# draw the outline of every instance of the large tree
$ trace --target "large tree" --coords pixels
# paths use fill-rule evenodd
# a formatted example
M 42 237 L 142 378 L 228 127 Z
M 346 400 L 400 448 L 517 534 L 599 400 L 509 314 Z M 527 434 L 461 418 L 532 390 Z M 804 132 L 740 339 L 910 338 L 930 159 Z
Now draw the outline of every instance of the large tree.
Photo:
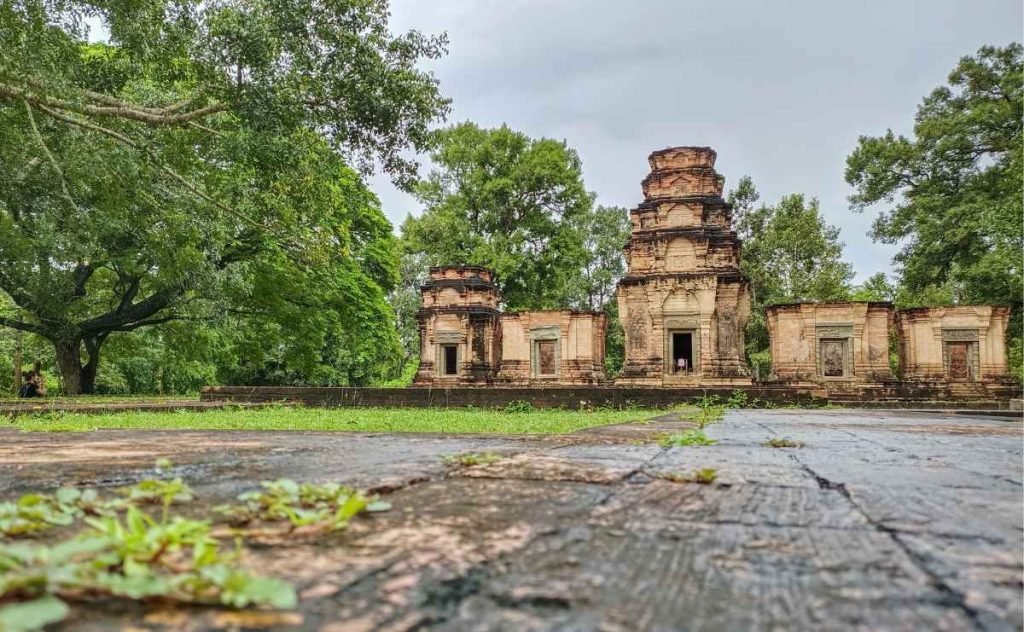
M 759 204 L 760 197 L 750 177 L 743 177 L 727 197 L 733 206 L 736 230 L 743 242 L 741 252 L 741 268 L 751 281 L 753 296 L 752 314 L 746 335 L 748 356 L 754 361 L 768 349 L 768 338 L 763 309 L 769 305 L 790 302 L 847 300 L 850 295 L 850 282 L 855 275 L 852 266 L 843 259 L 843 245 L 839 238 L 839 229 L 825 222 L 816 199 L 808 199 L 802 194 L 785 195 L 776 205 Z
M 624 249 L 630 237 L 631 227 L 628 210 L 621 207 L 599 205 L 575 219 L 575 227 L 582 237 L 584 256 L 580 279 L 573 289 L 572 306 L 578 309 L 593 311 L 601 311 L 614 301 L 617 284 L 625 272 Z
M 424 209 L 420 217 L 409 217 L 401 228 L 407 252 L 424 254 L 432 265 L 458 263 L 483 265 L 493 269 L 508 309 L 563 308 L 572 302 L 582 267 L 587 260 L 577 223 L 592 209 L 592 196 L 584 189 L 580 158 L 566 143 L 549 139 L 534 139 L 505 127 L 484 130 L 469 121 L 443 130 L 438 135 L 438 148 L 431 156 L 434 169 L 415 189 Z
M 882 205 L 871 232 L 876 240 L 903 246 L 896 257 L 903 304 L 924 304 L 947 301 L 1011 304 L 1015 314 L 1012 336 L 1019 336 L 1022 301 L 1022 260 L 1024 256 L 1024 205 L 1021 194 L 1024 183 L 1024 48 L 1016 42 L 1005 47 L 982 47 L 974 57 L 963 57 L 948 77 L 948 84 L 937 88 L 919 105 L 910 137 L 888 131 L 880 136 L 863 136 L 847 159 L 846 180 L 856 189 L 850 200 L 855 211 Z
M 412 183 L 416 167 L 400 152 L 427 147 L 429 124 L 448 110 L 433 78 L 415 69 L 417 60 L 442 54 L 445 41 L 412 32 L 396 37 L 387 30 L 387 2 L 276 0 L 265 2 L 62 2 L 27 1 L 0 5 L 0 209 L 0 287 L 19 308 L 0 315 L 0 324 L 40 335 L 53 343 L 68 393 L 92 390 L 103 344 L 111 334 L 185 318 L 204 319 L 223 312 L 274 323 L 291 343 L 321 355 L 326 343 L 391 321 L 384 296 L 396 280 L 397 249 L 379 205 L 346 161 L 368 170 L 376 159 L 401 186 Z M 104 44 L 86 44 L 86 24 L 103 24 L 110 36 Z

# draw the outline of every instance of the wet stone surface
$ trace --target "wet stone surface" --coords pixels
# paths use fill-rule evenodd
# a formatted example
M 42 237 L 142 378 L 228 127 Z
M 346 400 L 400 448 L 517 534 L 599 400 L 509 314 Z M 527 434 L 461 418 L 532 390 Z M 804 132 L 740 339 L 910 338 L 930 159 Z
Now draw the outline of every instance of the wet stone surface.
M 345 532 L 249 548 L 244 563 L 254 570 L 292 580 L 301 595 L 296 613 L 235 612 L 116 601 L 79 605 L 62 630 L 301 629 L 331 631 L 392 630 L 812 630 L 1020 630 L 1022 614 L 1022 427 L 1019 421 L 996 418 L 872 411 L 733 411 L 707 431 L 715 446 L 661 448 L 651 438 L 687 427 L 672 415 L 646 423 L 590 430 L 564 437 L 473 437 L 330 433 L 111 431 L 59 434 L 0 433 L 0 494 L 4 499 L 68 484 L 118 487 L 148 476 L 154 459 L 167 456 L 198 492 L 200 508 L 219 504 L 269 478 L 338 482 L 382 492 L 394 509 L 354 521 Z M 494 451 L 506 457 L 493 464 L 451 469 L 440 457 L 466 451 Z M 718 478 L 709 485 L 669 482 L 663 476 L 715 467 Z M 766 448 L 770 438 L 786 438 L 804 444 L 798 448 Z

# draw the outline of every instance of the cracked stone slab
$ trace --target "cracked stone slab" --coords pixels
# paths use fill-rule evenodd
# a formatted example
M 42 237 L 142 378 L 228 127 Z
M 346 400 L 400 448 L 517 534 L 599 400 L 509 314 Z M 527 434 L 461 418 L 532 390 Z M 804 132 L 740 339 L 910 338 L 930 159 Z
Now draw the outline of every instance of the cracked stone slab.
M 608 485 L 621 481 L 631 474 L 637 468 L 633 465 L 617 463 L 597 464 L 572 460 L 560 457 L 535 454 L 522 454 L 490 464 L 458 469 L 451 475 L 468 478 L 482 478 L 539 481 L 567 481 Z
M 577 529 L 539 539 L 522 554 L 512 557 L 501 574 L 488 578 L 438 630 L 512 630 L 517 623 L 531 630 L 669 630 L 818 629 L 959 630 L 971 628 L 971 621 L 963 612 L 947 607 L 942 593 L 929 585 L 928 579 L 886 535 L 870 530 L 753 527 L 741 525 L 675 524 L 671 529 L 645 532 L 631 538 L 627 523 L 620 530 L 607 527 Z
M 766 525 L 788 527 L 811 527 L 841 529 L 870 529 L 869 520 L 840 493 L 815 487 L 789 487 L 758 485 L 735 485 L 683 483 L 656 480 L 645 486 L 635 486 L 622 490 L 592 514 L 592 522 L 604 524 L 620 524 L 626 529 L 637 532 L 662 529 L 666 524 L 681 523 Z
M 337 481 L 379 491 L 393 505 L 392 511 L 356 519 L 341 533 L 249 546 L 242 561 L 251 569 L 293 581 L 301 598 L 296 612 L 234 612 L 117 600 L 75 605 L 67 630 L 313 630 L 325 632 L 372 630 L 540 630 L 621 632 L 639 630 L 1020 630 L 1024 548 L 1021 423 L 986 418 L 879 411 L 732 411 L 706 430 L 717 446 L 664 448 L 646 441 L 655 433 L 694 427 L 676 416 L 556 437 L 504 437 L 346 433 L 110 431 L 68 434 L 31 434 L 0 430 L 0 500 L 77 481 L 109 489 L 151 476 L 153 459 L 166 456 L 197 491 L 196 515 L 265 479 Z M 501 453 L 502 462 L 452 470 L 441 457 L 468 451 Z M 703 469 L 717 469 L 714 484 L 674 483 L 656 478 L 658 474 Z M 803 448 L 767 448 L 764 443 L 775 436 L 805 442 Z

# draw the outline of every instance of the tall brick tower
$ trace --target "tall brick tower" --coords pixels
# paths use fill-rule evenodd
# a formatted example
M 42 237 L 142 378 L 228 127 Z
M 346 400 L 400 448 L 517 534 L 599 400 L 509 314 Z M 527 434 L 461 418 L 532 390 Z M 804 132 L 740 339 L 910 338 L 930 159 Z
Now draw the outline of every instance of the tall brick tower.
M 629 270 L 618 286 L 619 316 L 625 331 L 625 360 L 618 384 L 684 386 L 751 384 L 744 357 L 744 329 L 750 313 L 750 282 L 739 271 L 740 242 L 731 226 L 732 208 L 722 197 L 724 178 L 715 171 L 716 152 L 708 147 L 676 147 L 653 152 L 648 159 L 652 172 L 641 182 L 645 200 L 631 212 L 632 234 L 625 251 Z

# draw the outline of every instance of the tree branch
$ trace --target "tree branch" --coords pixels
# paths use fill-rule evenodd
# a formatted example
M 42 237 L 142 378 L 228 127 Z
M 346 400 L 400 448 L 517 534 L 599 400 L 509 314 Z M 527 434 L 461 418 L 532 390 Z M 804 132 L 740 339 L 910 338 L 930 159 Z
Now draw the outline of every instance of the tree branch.
M 42 327 L 31 323 L 27 323 L 22 321 L 10 319 L 4 317 L 0 317 L 0 326 L 4 326 L 19 330 L 44 336 L 46 336 L 45 331 Z
M 63 195 L 75 210 L 80 212 L 79 208 L 70 194 L 63 171 L 56 161 L 45 142 L 37 127 L 31 107 L 27 101 L 23 101 L 32 132 L 37 141 L 40 145 L 51 166 L 59 178 Z
M 262 230 L 267 230 L 267 228 L 245 215 L 236 211 L 200 190 L 179 174 L 169 167 L 156 161 L 142 148 L 133 140 L 119 133 L 104 127 L 86 121 L 82 121 L 55 111 L 45 106 L 37 106 L 42 111 L 57 119 L 110 137 L 137 150 L 144 152 L 149 159 L 156 163 L 160 169 L 184 186 L 187 190 L 232 216 Z
M 45 106 L 51 108 L 90 116 L 111 117 L 134 120 L 157 126 L 172 126 L 186 123 L 228 110 L 228 105 L 224 103 L 216 103 L 187 112 L 178 113 L 172 110 L 147 108 L 137 106 L 108 97 L 102 100 L 112 100 L 117 104 L 100 106 L 85 104 L 78 104 L 74 102 L 33 93 L 20 87 L 5 83 L 0 83 L 0 98 L 12 100 L 24 100 L 36 106 Z

